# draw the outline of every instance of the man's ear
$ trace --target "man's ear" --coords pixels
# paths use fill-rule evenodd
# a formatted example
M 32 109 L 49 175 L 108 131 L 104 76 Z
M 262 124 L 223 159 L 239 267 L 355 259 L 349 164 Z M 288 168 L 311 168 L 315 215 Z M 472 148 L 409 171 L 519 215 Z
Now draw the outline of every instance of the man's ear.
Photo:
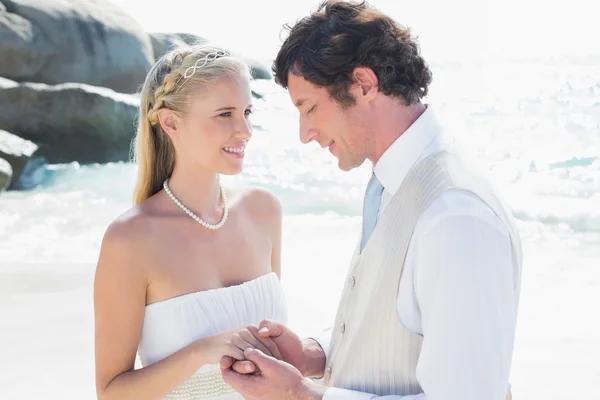
M 375 98 L 378 93 L 378 79 L 374 72 L 371 68 L 365 67 L 358 67 L 354 69 L 352 75 L 353 79 L 359 90 L 357 94 L 365 99 L 365 100 L 370 101 Z
M 163 109 L 158 110 L 158 114 L 159 122 L 164 132 L 168 134 L 172 139 L 176 139 L 179 135 L 178 126 L 177 121 L 178 123 L 177 117 L 172 110 L 165 108 L 161 108 Z

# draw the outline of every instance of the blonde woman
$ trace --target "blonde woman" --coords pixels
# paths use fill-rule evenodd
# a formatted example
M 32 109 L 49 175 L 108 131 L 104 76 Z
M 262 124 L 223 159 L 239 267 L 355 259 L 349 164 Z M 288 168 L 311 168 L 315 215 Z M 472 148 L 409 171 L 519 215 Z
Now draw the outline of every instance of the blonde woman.
M 271 193 L 259 189 L 231 190 L 221 187 L 220 175 L 238 174 L 242 170 L 245 148 L 252 136 L 250 118 L 252 106 L 249 69 L 242 61 L 218 47 L 204 46 L 172 50 L 158 61 L 149 72 L 142 89 L 138 130 L 135 142 L 135 153 L 139 171 L 134 197 L 134 206 L 110 224 L 103 238 L 96 272 L 94 293 L 96 386 L 98 399 L 241 399 L 222 379 L 218 363 L 224 354 L 242 362 L 245 348 L 258 348 L 278 358 L 282 357 L 271 339 L 261 339 L 253 326 L 265 319 L 286 320 L 285 301 L 280 283 L 281 206 Z M 242 365 L 250 371 L 256 366 L 246 360 Z M 140 358 L 141 368 L 135 369 L 136 354 Z

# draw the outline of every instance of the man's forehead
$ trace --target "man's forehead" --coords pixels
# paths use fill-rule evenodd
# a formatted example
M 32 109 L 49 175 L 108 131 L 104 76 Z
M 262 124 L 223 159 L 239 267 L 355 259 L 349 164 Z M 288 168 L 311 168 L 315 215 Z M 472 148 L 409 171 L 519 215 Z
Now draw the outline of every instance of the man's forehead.
M 290 95 L 292 101 L 296 107 L 300 107 L 316 94 L 316 86 L 312 84 L 303 77 L 295 75 L 290 73 L 288 80 L 288 91 Z

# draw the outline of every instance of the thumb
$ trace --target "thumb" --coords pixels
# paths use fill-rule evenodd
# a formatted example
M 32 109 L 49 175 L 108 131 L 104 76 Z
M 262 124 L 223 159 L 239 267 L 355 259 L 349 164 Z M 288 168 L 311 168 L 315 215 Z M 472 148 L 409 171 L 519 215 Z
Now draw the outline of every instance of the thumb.
M 234 365 L 234 361 L 231 357 L 227 356 L 222 356 L 219 363 L 221 369 L 225 370 L 230 368 Z
M 277 366 L 278 361 L 275 358 L 268 356 L 261 351 L 253 348 L 248 348 L 244 351 L 244 355 L 247 360 L 253 362 L 258 368 L 263 373 L 268 372 Z
M 288 328 L 284 325 L 275 321 L 269 320 L 264 320 L 260 323 L 258 332 L 261 337 L 277 337 L 285 333 Z

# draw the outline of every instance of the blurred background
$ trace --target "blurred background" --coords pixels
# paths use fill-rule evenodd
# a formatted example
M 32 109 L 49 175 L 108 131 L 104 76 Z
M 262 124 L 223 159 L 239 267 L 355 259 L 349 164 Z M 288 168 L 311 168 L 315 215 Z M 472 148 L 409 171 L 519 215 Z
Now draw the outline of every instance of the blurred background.
M 246 151 L 246 168 L 240 176 L 224 178 L 226 185 L 257 185 L 270 189 L 281 198 L 284 207 L 283 276 L 293 328 L 303 334 L 313 333 L 331 324 L 360 223 L 363 191 L 369 176 L 370 164 L 345 174 L 338 170 L 334 159 L 316 145 L 302 146 L 298 139 L 297 114 L 286 93 L 273 82 L 269 68 L 281 42 L 281 28 L 316 9 L 317 0 L 198 1 L 68 0 L 0 0 L 0 399 L 95 399 L 94 380 L 92 282 L 100 244 L 106 225 L 130 206 L 136 168 L 128 161 L 138 104 L 136 93 L 153 61 L 171 46 L 200 38 L 221 44 L 246 57 L 255 68 L 252 86 L 255 98 L 254 135 Z M 597 316 L 600 302 L 600 44 L 600 25 L 591 0 L 549 3 L 538 0 L 468 0 L 420 2 L 373 0 L 372 4 L 414 29 L 434 76 L 428 99 L 452 134 L 476 164 L 488 172 L 513 209 L 523 239 L 525 258 L 521 303 L 511 378 L 514 399 L 596 399 L 600 392 L 600 320 Z

